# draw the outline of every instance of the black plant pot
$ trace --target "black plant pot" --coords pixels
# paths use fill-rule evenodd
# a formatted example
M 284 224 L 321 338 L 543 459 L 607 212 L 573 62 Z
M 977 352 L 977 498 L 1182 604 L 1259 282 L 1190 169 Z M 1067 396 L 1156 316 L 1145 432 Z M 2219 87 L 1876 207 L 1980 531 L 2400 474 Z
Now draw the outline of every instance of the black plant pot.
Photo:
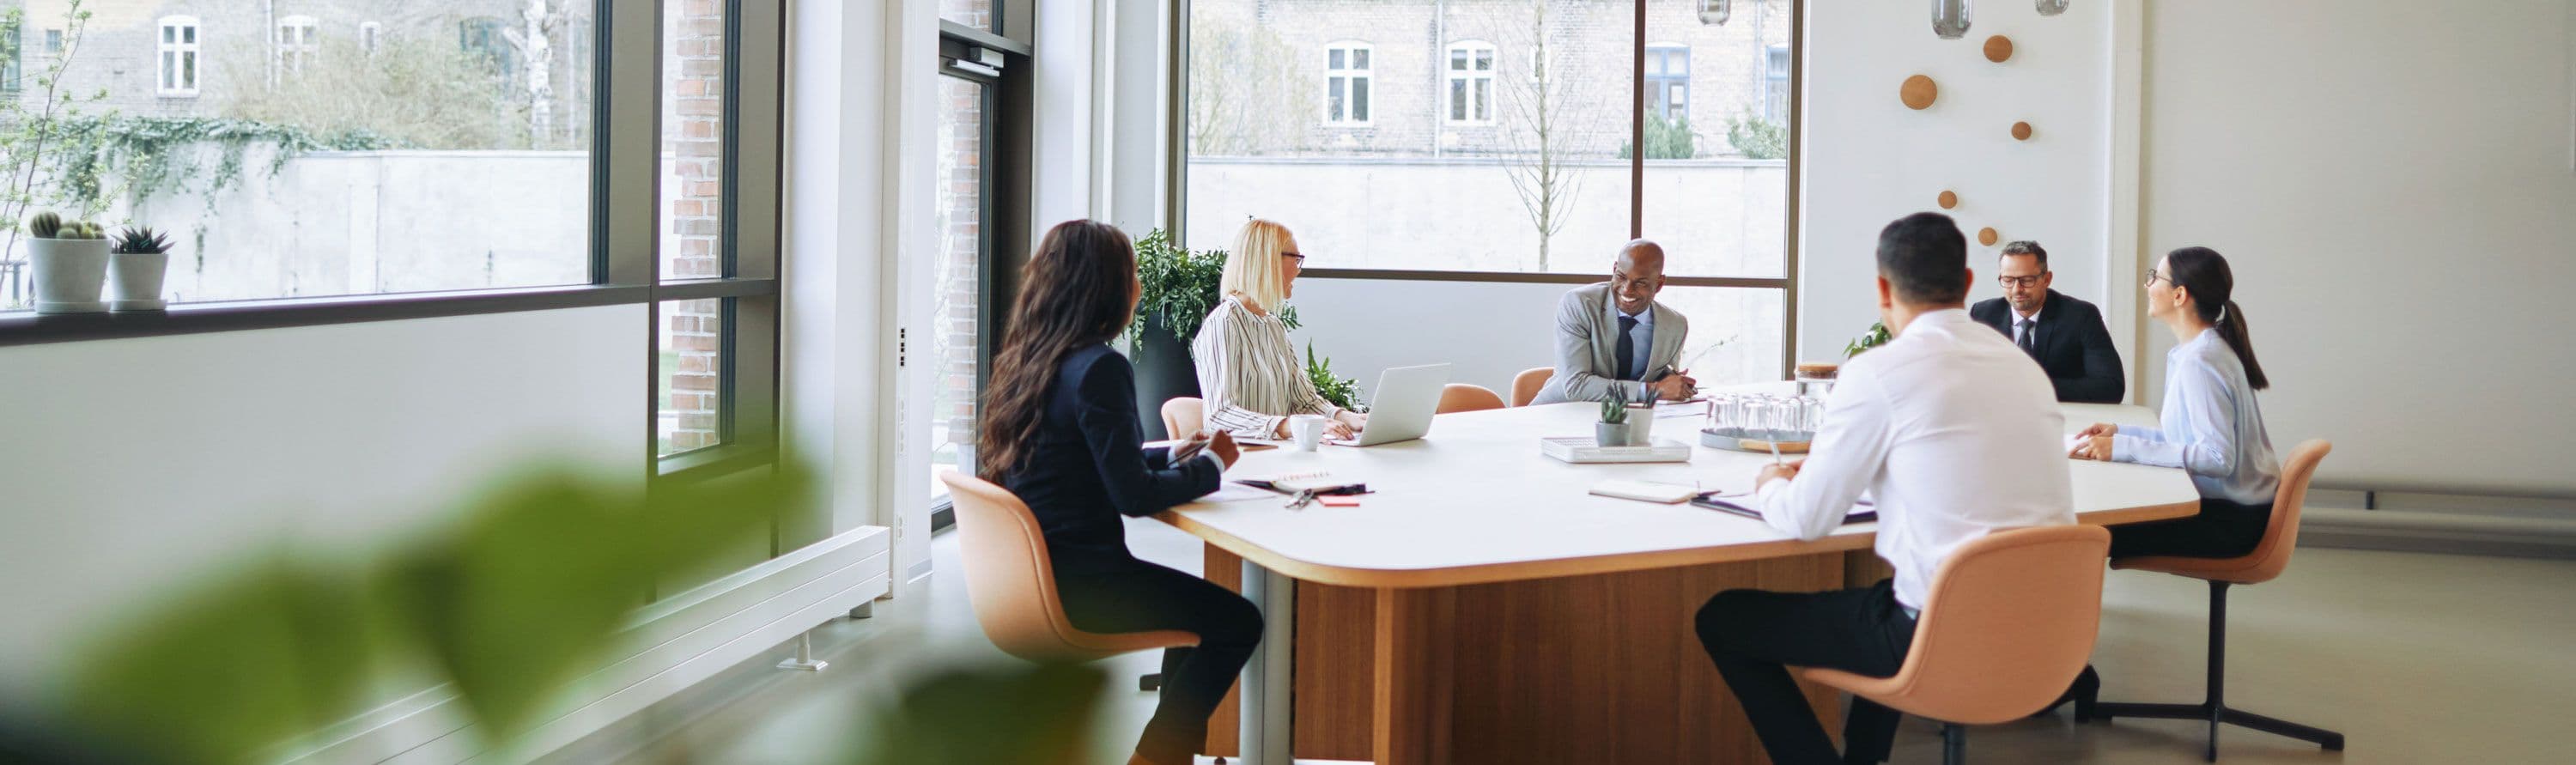
M 1135 370 L 1137 409 L 1146 438 L 1152 440 L 1166 438 L 1160 414 L 1161 407 L 1168 400 L 1180 397 L 1197 397 L 1201 394 L 1187 341 L 1170 333 L 1160 313 L 1148 316 L 1131 352 L 1131 362 Z

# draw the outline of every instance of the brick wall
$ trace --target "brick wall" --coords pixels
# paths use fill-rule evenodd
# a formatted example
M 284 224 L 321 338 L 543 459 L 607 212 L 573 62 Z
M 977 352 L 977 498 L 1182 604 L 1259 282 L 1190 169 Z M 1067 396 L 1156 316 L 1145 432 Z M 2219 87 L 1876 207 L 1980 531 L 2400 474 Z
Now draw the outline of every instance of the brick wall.
M 931 336 L 934 342 L 933 448 L 943 459 L 952 454 L 961 461 L 971 457 L 975 437 L 980 299 L 979 289 L 981 244 L 983 88 L 987 86 L 953 78 L 941 78 L 938 177 L 938 206 L 943 239 L 936 265 L 937 295 Z
M 665 192 L 671 206 L 664 218 L 670 227 L 662 240 L 677 251 L 665 254 L 665 278 L 706 278 L 722 276 L 721 247 L 722 184 L 723 6 L 719 0 L 672 0 L 668 59 L 665 64 L 672 87 L 665 129 L 677 189 Z M 670 371 L 673 391 L 666 416 L 677 416 L 669 447 L 675 451 L 714 445 L 719 441 L 720 299 L 666 303 L 663 314 L 678 368 Z

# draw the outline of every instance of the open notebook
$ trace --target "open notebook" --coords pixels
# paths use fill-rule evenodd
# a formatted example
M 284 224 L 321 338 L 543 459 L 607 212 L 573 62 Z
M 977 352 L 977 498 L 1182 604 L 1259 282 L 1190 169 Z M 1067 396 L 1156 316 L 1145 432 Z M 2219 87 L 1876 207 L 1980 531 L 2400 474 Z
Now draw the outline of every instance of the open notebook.
M 1759 520 L 1763 518 L 1762 512 L 1746 504 L 1738 504 L 1735 500 L 1752 501 L 1752 495 L 1747 494 L 1731 496 L 1721 499 L 1718 492 L 1706 492 L 1692 498 L 1691 505 L 1725 512 Z M 1876 521 L 1875 505 L 1865 500 L 1856 504 L 1845 517 L 1844 524 L 1867 523 Z

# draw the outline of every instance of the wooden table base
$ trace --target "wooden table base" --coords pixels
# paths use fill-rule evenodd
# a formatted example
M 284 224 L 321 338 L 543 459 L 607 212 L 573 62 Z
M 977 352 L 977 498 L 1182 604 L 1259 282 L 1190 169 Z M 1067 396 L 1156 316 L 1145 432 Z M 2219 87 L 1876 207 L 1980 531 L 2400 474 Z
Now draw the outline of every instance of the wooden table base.
M 1299 758 L 1375 761 L 1381 765 L 1453 763 L 1676 762 L 1765 762 L 1759 743 L 1694 635 L 1692 616 L 1711 594 L 1746 587 L 1788 591 L 1839 589 L 1852 565 L 1841 552 L 1770 560 L 1456 587 L 1377 591 L 1300 583 L 1296 613 L 1294 751 Z M 1236 700 L 1231 696 L 1213 718 L 1207 754 L 1231 757 L 1236 750 Z M 1239 589 L 1240 558 L 1211 546 L 1206 557 L 1210 580 Z M 1839 734 L 1836 693 L 1810 684 L 1808 694 L 1832 733 Z

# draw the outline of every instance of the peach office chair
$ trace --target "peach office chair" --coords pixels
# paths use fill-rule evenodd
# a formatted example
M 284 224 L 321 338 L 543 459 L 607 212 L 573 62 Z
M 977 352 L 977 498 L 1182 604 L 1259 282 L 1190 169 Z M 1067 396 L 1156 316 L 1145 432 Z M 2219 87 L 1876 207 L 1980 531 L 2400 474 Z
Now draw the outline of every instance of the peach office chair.
M 1196 397 L 1176 397 L 1165 402 L 1159 411 L 1169 439 L 1182 439 L 1198 432 L 1204 425 L 1204 400 Z
M 1488 388 L 1472 384 L 1453 383 L 1445 385 L 1435 413 L 1467 412 L 1506 408 L 1506 404 L 1500 395 Z
M 963 548 L 964 571 L 971 603 L 984 633 L 1006 653 L 1033 661 L 1084 661 L 1140 650 L 1197 645 L 1199 637 L 1189 632 L 1168 630 L 1109 634 L 1085 632 L 1071 625 L 1059 599 L 1042 533 L 1031 510 L 1007 489 L 964 473 L 951 472 L 941 475 L 951 491 Z
M 1512 388 L 1512 407 L 1528 406 L 1551 380 L 1554 372 L 1553 367 L 1538 367 L 1525 370 L 1515 376 Z
M 2241 557 L 2223 559 L 2147 556 L 2111 560 L 2111 568 L 2154 571 L 2205 580 L 2210 584 L 2210 609 L 2207 657 L 2207 684 L 2205 701 L 2195 704 L 2098 703 L 2095 716 L 2105 720 L 2127 718 L 2207 720 L 2209 733 L 2203 754 L 2206 761 L 2216 762 L 2219 725 L 2231 724 L 2310 742 L 2332 751 L 2344 750 L 2344 736 L 2337 732 L 2296 724 L 2227 707 L 2223 695 L 2226 601 L 2227 588 L 2233 584 L 2256 584 L 2276 578 L 2285 568 L 2296 545 L 2304 496 L 2320 462 L 2333 448 L 2327 440 L 2309 440 L 2294 447 L 2286 458 L 2266 533 L 2253 551 Z
M 2097 637 L 2108 532 L 2096 526 L 2065 525 L 1998 531 L 1960 545 L 1936 575 L 1905 661 L 1895 676 L 1880 679 L 1826 668 L 1800 668 L 1800 677 L 1862 696 L 1891 709 L 1943 722 L 1945 764 L 1958 765 L 1965 757 L 1965 724 L 1993 724 L 2021 719 L 2057 699 L 2083 667 Z

